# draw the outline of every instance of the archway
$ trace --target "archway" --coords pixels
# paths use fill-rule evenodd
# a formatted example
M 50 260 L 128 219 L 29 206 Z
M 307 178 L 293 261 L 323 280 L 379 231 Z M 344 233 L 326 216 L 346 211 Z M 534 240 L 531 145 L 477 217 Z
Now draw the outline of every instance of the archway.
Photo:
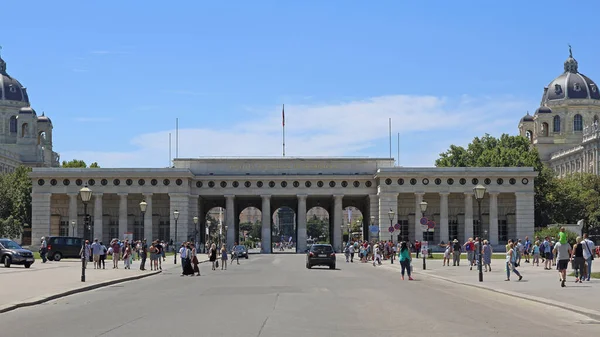
M 46 132 L 42 131 L 38 133 L 38 137 L 37 142 L 38 145 L 45 145 L 47 144 L 46 137 Z
M 296 213 L 291 207 L 283 206 L 276 209 L 272 216 L 271 241 L 273 253 L 296 253 L 297 241 L 297 232 Z
M 342 237 L 342 241 L 345 243 L 351 241 L 363 241 L 364 225 L 364 218 L 362 212 L 357 208 L 353 206 L 348 206 L 343 209 Z
M 239 215 L 239 222 L 238 231 L 239 244 L 245 245 L 247 248 L 249 253 L 261 253 L 262 227 L 262 214 L 261 210 L 250 205 L 242 210 Z
M 526 133 L 526 138 L 530 141 L 528 142 L 533 143 L 534 139 L 533 141 L 533 132 L 531 130 L 527 130 Z
M 315 243 L 327 243 L 329 244 L 333 243 L 332 231 L 330 229 L 331 224 L 329 212 L 324 208 L 320 206 L 316 206 L 311 208 L 307 211 L 307 247 Z
M 225 223 L 225 208 L 221 207 L 213 207 L 206 212 L 205 221 L 205 234 L 206 248 L 208 249 L 211 244 L 214 243 L 219 247 L 224 243 L 225 243 L 227 234 Z

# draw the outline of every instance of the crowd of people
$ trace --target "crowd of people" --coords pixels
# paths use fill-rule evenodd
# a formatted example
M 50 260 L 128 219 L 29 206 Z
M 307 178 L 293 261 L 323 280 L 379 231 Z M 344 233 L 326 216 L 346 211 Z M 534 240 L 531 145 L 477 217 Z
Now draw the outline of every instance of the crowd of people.
M 119 269 L 119 262 L 122 261 L 125 269 L 130 269 L 134 261 L 140 261 L 139 270 L 146 270 L 146 263 L 149 252 L 150 256 L 150 270 L 162 270 L 162 264 L 165 260 L 165 252 L 168 246 L 164 241 L 155 240 L 148 246 L 146 239 L 134 241 L 113 239 L 108 245 L 105 245 L 96 238 L 93 243 L 90 244 L 89 240 L 86 240 L 80 251 L 80 256 L 85 259 L 86 263 L 89 261 L 93 262 L 94 269 L 105 269 L 107 256 L 112 257 L 113 269 Z

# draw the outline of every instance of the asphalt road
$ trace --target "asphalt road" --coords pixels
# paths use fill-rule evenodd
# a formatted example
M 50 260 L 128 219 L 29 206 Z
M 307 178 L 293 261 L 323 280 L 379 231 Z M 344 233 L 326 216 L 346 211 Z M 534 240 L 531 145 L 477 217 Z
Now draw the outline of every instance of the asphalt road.
M 567 311 L 493 293 L 436 280 L 401 281 L 397 272 L 360 263 L 347 264 L 338 258 L 338 270 L 316 268 L 309 270 L 304 267 L 304 257 L 300 255 L 252 255 L 249 260 L 242 260 L 240 265 L 233 265 L 226 271 L 211 271 L 209 264 L 202 264 L 202 277 L 180 277 L 178 269 L 145 279 L 71 296 L 34 307 L 20 309 L 0 315 L 0 336 L 22 337 L 85 336 L 234 336 L 282 337 L 289 336 L 445 336 L 482 336 L 530 333 L 547 337 L 571 335 L 582 333 L 591 336 L 600 331 L 600 323 Z

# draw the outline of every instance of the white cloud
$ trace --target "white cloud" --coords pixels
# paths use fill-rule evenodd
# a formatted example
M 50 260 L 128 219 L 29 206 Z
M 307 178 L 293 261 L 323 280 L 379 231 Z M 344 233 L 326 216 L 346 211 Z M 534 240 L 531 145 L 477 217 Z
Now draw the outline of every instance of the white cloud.
M 406 166 L 419 165 L 432 165 L 434 159 L 452 143 L 468 143 L 473 137 L 488 133 L 505 132 L 515 129 L 521 114 L 531 103 L 507 97 L 493 98 L 477 98 L 465 96 L 455 100 L 431 96 L 392 95 L 332 104 L 286 105 L 286 152 L 288 156 L 387 156 L 388 152 L 381 149 L 381 144 L 387 144 L 388 132 L 388 118 L 392 117 L 394 140 L 397 132 L 401 133 L 403 147 L 409 145 L 409 153 L 401 153 L 401 163 Z M 213 125 L 205 124 L 200 128 L 179 129 L 179 157 L 222 156 L 280 156 L 282 151 L 281 106 L 261 109 L 255 107 L 251 118 L 220 129 Z M 141 133 L 131 139 L 129 148 L 107 149 L 109 152 L 63 151 L 60 156 L 64 159 L 76 158 L 91 162 L 96 161 L 103 167 L 164 167 L 168 165 L 168 134 L 172 132 L 173 156 L 175 156 L 175 131 L 171 129 L 152 133 Z M 424 154 L 411 159 L 411 154 Z M 211 123 L 208 118 L 202 123 Z

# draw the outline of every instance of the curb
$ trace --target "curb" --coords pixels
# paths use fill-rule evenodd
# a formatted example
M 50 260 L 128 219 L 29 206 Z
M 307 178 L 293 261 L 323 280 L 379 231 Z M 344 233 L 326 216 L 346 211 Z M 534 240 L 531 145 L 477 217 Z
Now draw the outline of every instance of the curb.
M 555 307 L 560 309 L 567 310 L 583 315 L 595 320 L 600 320 L 600 312 L 594 310 L 576 306 L 530 295 L 499 289 L 495 289 L 488 287 L 475 284 L 458 281 L 429 273 L 416 272 L 416 274 L 425 275 L 441 280 L 452 283 L 471 287 L 509 296 L 534 302 Z
M 82 287 L 59 293 L 48 296 L 41 297 L 35 300 L 14 304 L 10 304 L 6 306 L 0 307 L 0 314 L 15 310 L 19 308 L 27 307 L 36 305 L 40 304 L 56 299 L 68 296 L 75 294 L 92 290 L 116 284 L 140 279 L 155 275 L 156 275 L 163 271 L 155 271 L 148 273 L 114 280 L 106 281 L 91 285 Z

